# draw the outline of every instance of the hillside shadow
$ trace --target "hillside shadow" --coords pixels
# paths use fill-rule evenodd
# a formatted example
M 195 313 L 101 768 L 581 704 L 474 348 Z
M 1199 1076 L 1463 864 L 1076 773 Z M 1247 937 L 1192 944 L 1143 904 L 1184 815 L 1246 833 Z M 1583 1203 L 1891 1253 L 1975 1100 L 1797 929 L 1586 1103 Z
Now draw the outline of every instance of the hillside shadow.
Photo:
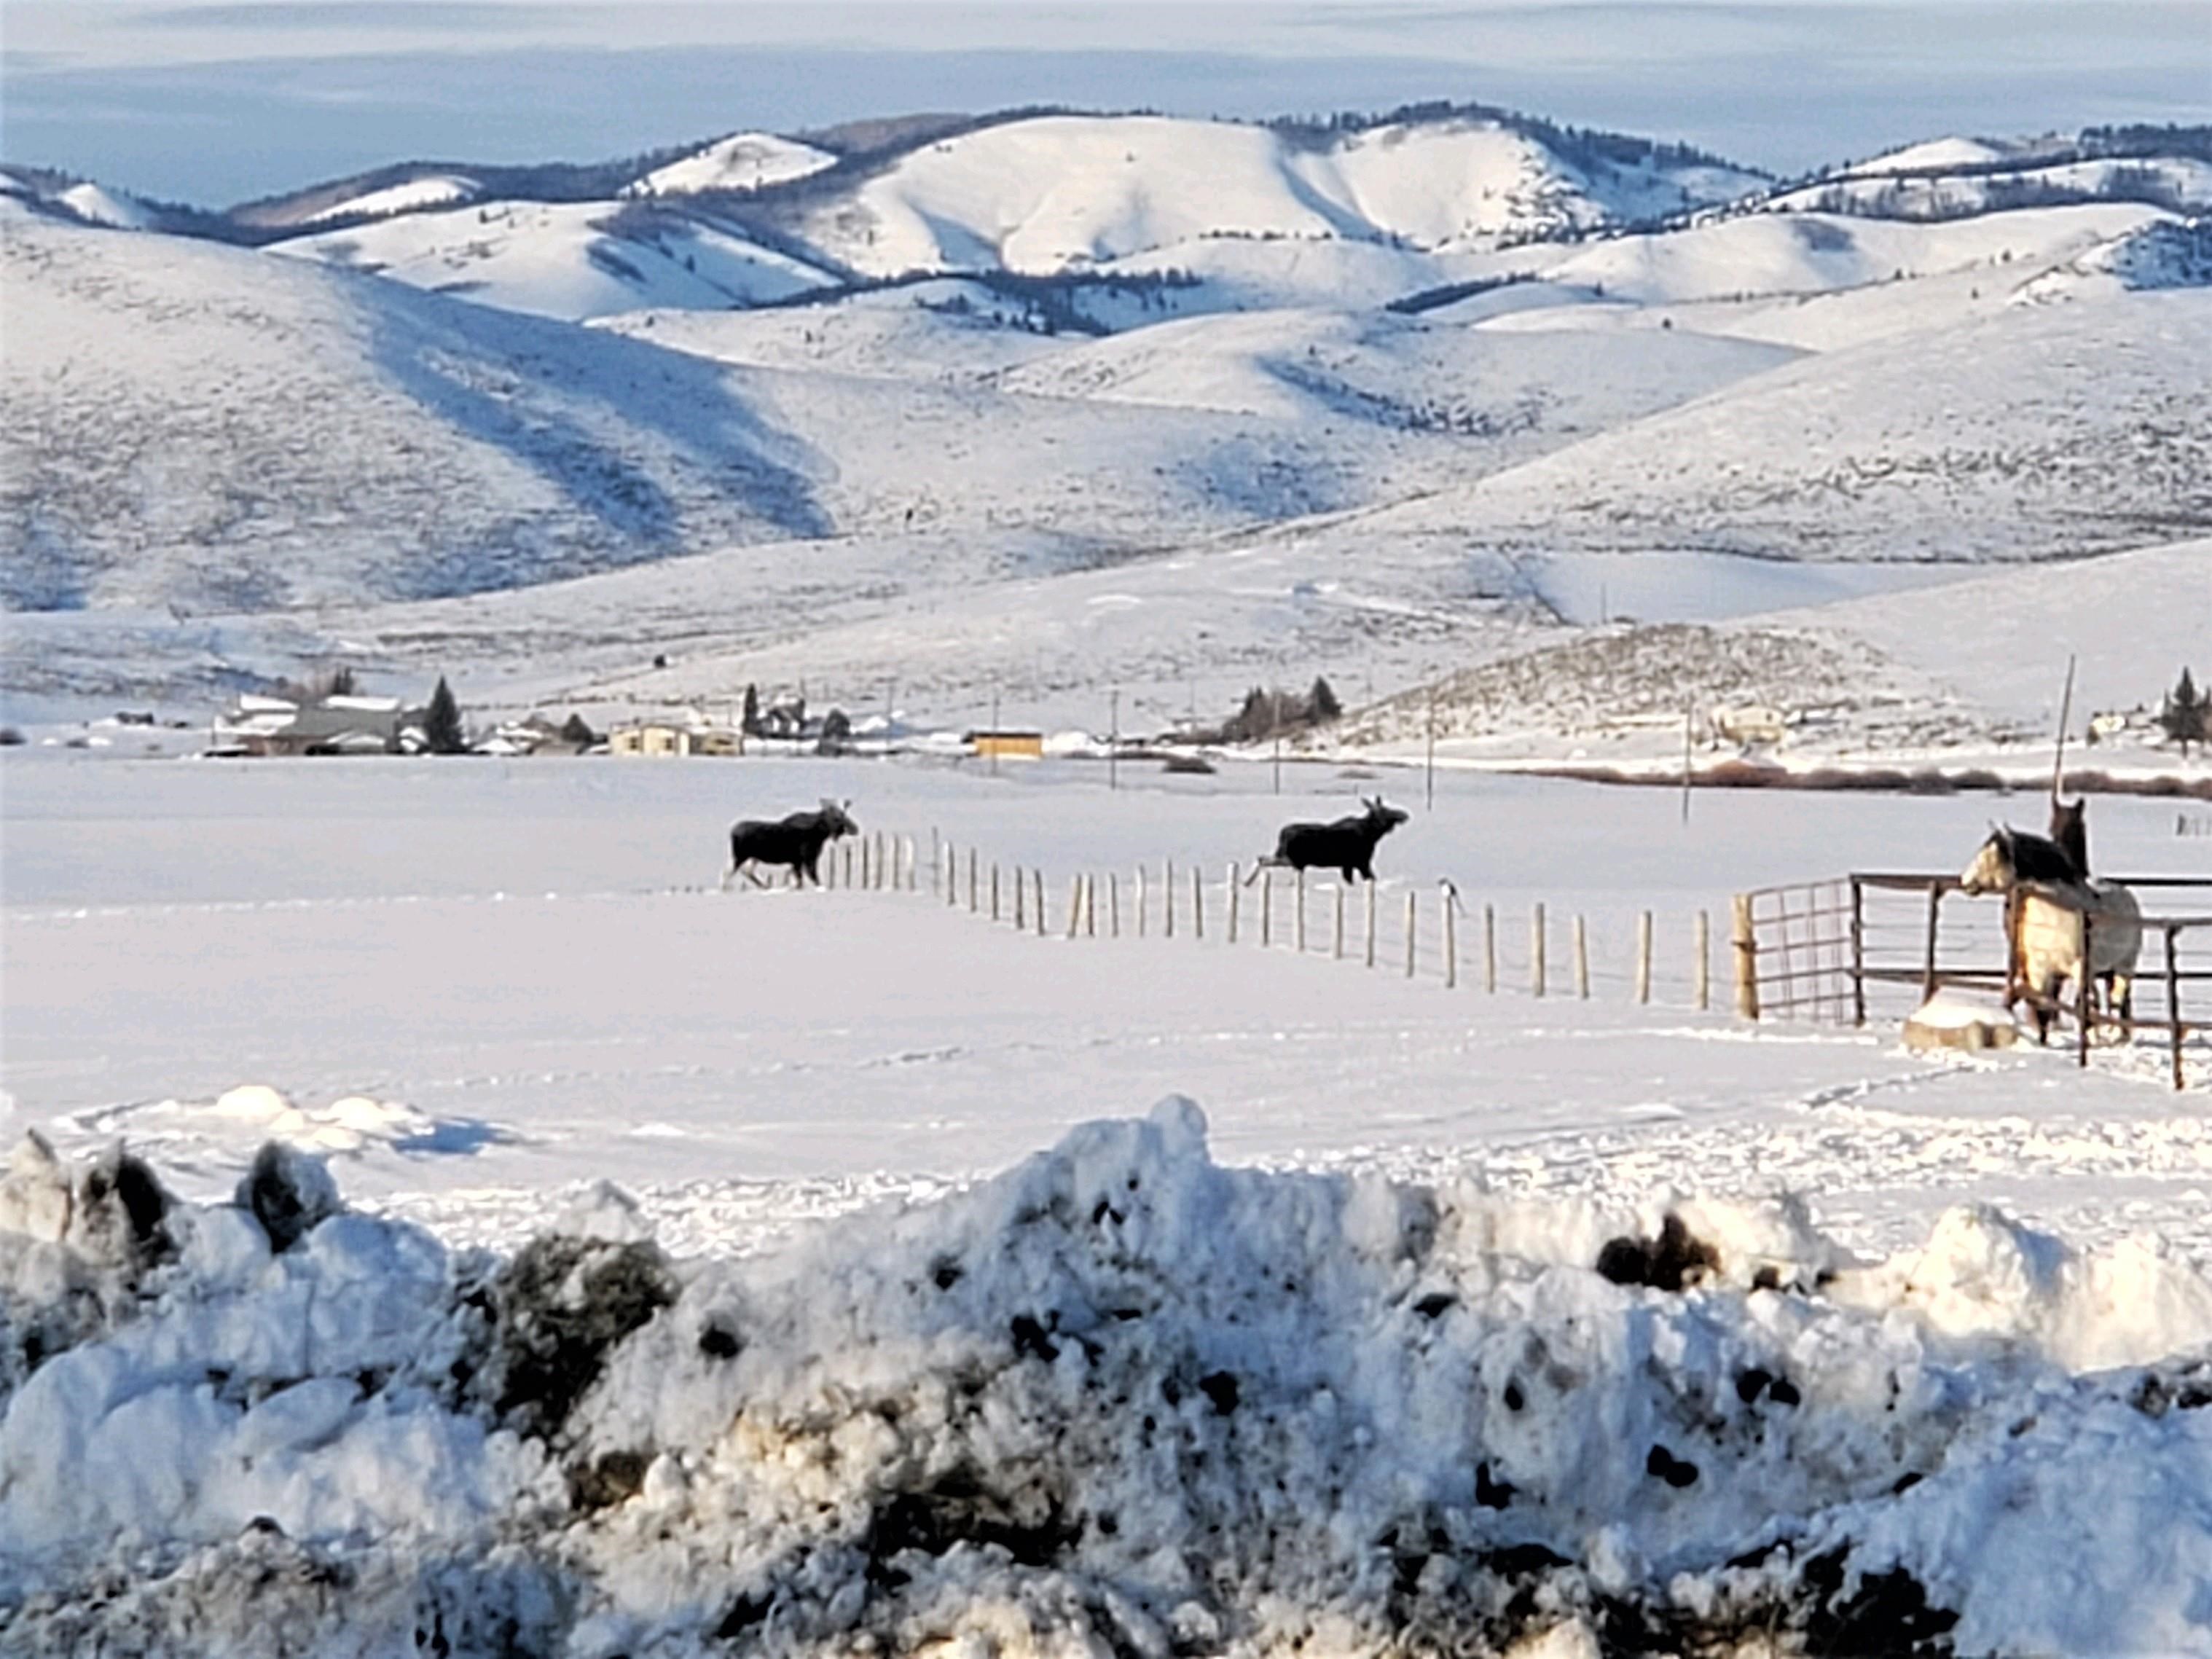
M 815 458 L 802 440 L 773 427 L 742 399 L 719 368 L 659 348 L 567 325 L 471 307 L 466 319 L 433 313 L 417 302 L 379 311 L 369 356 L 392 385 L 462 436 L 501 452 L 550 486 L 586 522 L 565 526 L 540 508 L 520 508 L 418 568 L 406 598 L 443 597 L 513 586 L 648 561 L 765 530 L 771 539 L 817 539 L 836 531 L 805 469 Z

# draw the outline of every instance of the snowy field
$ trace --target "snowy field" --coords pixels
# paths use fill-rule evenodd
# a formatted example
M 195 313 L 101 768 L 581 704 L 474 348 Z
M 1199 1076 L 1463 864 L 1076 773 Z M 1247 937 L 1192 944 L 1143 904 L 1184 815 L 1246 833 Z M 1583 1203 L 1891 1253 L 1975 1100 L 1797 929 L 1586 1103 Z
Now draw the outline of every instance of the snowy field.
M 1381 961 L 1330 960 L 1331 894 L 1316 888 L 1307 955 L 1257 944 L 1254 888 L 1227 942 L 1221 880 L 1294 811 L 1332 816 L 1365 790 L 1419 807 L 1418 775 L 1251 767 L 1195 779 L 1084 766 L 562 762 L 191 763 L 30 752 L 5 763 L 5 1090 L 17 1157 L 0 1187 L 0 1647 L 12 1653 L 848 1653 L 2212 1652 L 2211 1237 L 2205 1054 L 2174 1095 L 2158 1052 L 1915 1055 L 1887 1014 L 1865 1031 L 1738 1021 L 1692 1006 L 1691 918 L 1714 913 L 1717 1004 L 1729 891 L 1859 867 L 1955 868 L 1980 840 L 1988 799 L 1700 794 L 1686 828 L 1673 793 L 1458 774 L 1382 848 Z M 1049 935 L 1018 934 L 932 893 L 716 890 L 726 823 L 845 796 L 861 824 L 1047 873 Z M 2100 865 L 2141 873 L 2191 868 L 2171 802 L 2097 801 Z M 1402 904 L 1460 886 L 1462 981 L 1447 989 L 1432 930 L 1404 977 Z M 1122 938 L 1065 938 L 1067 876 L 1119 872 Z M 1653 1005 L 1632 1000 L 1628 944 L 1644 907 L 1659 940 Z M 1528 992 L 1527 915 L 1550 908 L 1551 995 Z M 1565 930 L 1582 914 L 1592 936 L 1592 997 L 1573 995 Z M 1484 990 L 1474 916 L 1500 915 L 1501 988 Z M 1191 938 L 1187 882 L 1206 872 L 1207 936 Z M 1158 877 L 1176 861 L 1177 934 L 1164 939 Z M 105 1151 L 119 1139 L 149 1164 L 161 1197 Z M 1137 866 L 1149 867 L 1146 937 L 1134 937 Z

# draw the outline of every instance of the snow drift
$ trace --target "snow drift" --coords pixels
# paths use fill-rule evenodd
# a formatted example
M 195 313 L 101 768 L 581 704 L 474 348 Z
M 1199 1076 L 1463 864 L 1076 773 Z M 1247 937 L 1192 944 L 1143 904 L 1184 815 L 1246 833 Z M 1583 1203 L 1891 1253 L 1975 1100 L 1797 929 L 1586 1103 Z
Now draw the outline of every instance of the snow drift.
M 28 1140 L 0 1188 L 0 1642 L 9 1651 L 793 1653 L 1497 1652 L 1528 1639 L 1683 1651 L 2203 1652 L 2212 1568 L 2212 1284 L 2146 1240 L 2087 1257 L 1981 1207 L 1952 1212 L 1921 1250 L 1872 1266 L 1849 1261 L 1791 1200 L 1680 1202 L 1638 1218 L 1453 1188 L 1217 1166 L 1197 1108 L 1171 1098 L 1144 1121 L 1101 1122 L 956 1197 L 828 1223 L 784 1252 L 739 1260 L 671 1261 L 619 1194 L 602 1187 L 512 1259 L 448 1252 L 417 1229 L 343 1211 L 310 1154 L 271 1149 L 228 1206 L 182 1206 L 126 1154 L 73 1170 Z

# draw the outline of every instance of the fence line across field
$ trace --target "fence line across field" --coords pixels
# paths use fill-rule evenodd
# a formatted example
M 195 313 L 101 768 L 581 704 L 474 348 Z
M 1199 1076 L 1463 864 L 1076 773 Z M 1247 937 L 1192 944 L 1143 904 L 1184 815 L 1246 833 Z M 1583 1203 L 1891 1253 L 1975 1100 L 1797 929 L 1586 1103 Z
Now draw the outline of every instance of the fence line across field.
M 1042 868 L 987 860 L 979 846 L 959 847 L 933 829 L 929 864 L 932 894 L 1021 933 L 1068 939 L 1134 937 L 1274 951 L 1376 966 L 1401 963 L 1403 976 L 1458 989 L 1463 969 L 1486 995 L 1496 995 L 1514 969 L 1504 945 L 1511 916 L 1487 900 L 1476 915 L 1449 878 L 1434 884 L 1313 880 L 1307 871 L 1229 862 L 1215 884 L 1195 861 L 1181 881 L 1173 859 L 1133 867 L 1126 908 L 1121 868 L 1048 878 Z M 2003 907 L 1946 902 L 1964 896 L 1955 875 L 1878 870 L 1741 892 L 1731 901 L 1728 945 L 1735 1012 L 1747 1019 L 1795 1018 L 1863 1026 L 1886 990 L 1909 988 L 1922 1002 L 1944 986 L 2009 990 L 2011 945 Z M 1714 943 L 1710 910 L 1688 912 L 1682 925 L 1647 908 L 1633 912 L 1632 940 L 1620 955 L 1608 951 L 1583 912 L 1555 914 L 1540 899 L 1528 907 L 1524 962 L 1528 995 L 1651 1003 L 1677 987 L 1688 1006 L 1711 1007 Z M 2122 886 L 2159 896 L 2160 908 L 2139 919 L 2144 945 L 2134 983 L 2165 988 L 2163 1016 L 2147 1009 L 2132 1025 L 2167 1035 L 2174 1086 L 2185 1085 L 2184 1045 L 2212 1034 L 2212 1015 L 2185 1013 L 2183 987 L 2212 981 L 2212 877 L 2114 877 Z M 823 886 L 920 891 L 918 840 L 880 830 L 841 842 L 823 861 Z M 2055 1012 L 2073 1023 L 2081 1062 L 2087 1065 L 2096 1016 L 2079 1003 Z M 1394 888 L 1400 902 L 1386 910 L 1378 901 L 1381 886 Z M 1554 943 L 1567 946 L 1565 972 L 1553 968 Z
M 1494 900 L 1472 908 L 1450 878 L 1434 883 L 1316 880 L 1310 872 L 1231 861 L 1210 879 L 1203 866 L 1170 860 L 1054 878 L 1038 868 L 987 859 L 980 847 L 957 845 L 933 830 L 930 885 L 949 908 L 959 908 L 963 890 L 969 912 L 1039 937 L 1137 939 L 1230 945 L 1395 968 L 1403 977 L 1469 987 L 1496 996 L 1513 966 L 1501 945 L 1501 913 Z M 1650 1004 L 1670 988 L 1686 1006 L 1710 1009 L 1712 981 L 1711 912 L 1690 912 L 1662 930 L 1657 911 L 1634 912 L 1630 944 L 1610 951 L 1587 915 L 1559 910 L 1540 900 L 1528 908 L 1526 963 L 1530 994 Z M 895 885 L 918 888 L 919 856 L 911 837 L 896 837 L 882 858 L 904 874 Z M 862 850 L 862 884 L 872 887 L 878 856 L 872 848 Z M 1569 951 L 1564 972 L 1555 965 L 1554 945 L 1564 939 Z M 1392 904 L 1379 902 L 1385 888 L 1392 890 Z

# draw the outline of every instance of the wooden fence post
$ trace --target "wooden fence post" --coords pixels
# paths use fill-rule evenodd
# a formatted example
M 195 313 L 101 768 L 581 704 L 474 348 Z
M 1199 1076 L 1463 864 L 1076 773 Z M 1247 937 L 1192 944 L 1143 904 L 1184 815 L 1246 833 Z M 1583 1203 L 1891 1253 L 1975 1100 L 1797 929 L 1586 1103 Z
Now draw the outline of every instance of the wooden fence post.
M 1406 976 L 1410 980 L 1415 976 L 1416 964 L 1417 899 L 1415 892 L 1409 889 L 1406 896 L 1405 919 L 1406 955 Z
M 1041 938 L 1045 937 L 1047 933 L 1046 895 L 1045 881 L 1040 868 L 1032 871 L 1034 899 L 1033 915 L 1036 934 Z
M 1175 883 L 1172 860 L 1164 862 L 1164 878 L 1163 887 L 1163 939 L 1172 939 L 1175 935 L 1175 920 L 1176 906 Z
M 1942 890 L 1939 883 L 1931 880 L 1928 887 L 1926 933 L 1922 995 L 1923 1003 L 1935 994 L 1937 983 L 1937 951 L 1941 903 Z
M 1578 912 L 1574 917 L 1572 932 L 1575 973 L 1577 996 L 1581 1000 L 1589 1000 L 1590 988 L 1585 918 Z
M 949 843 L 944 848 L 945 866 L 941 877 L 941 885 L 947 908 L 957 908 L 957 853 L 956 848 Z
M 2078 1026 L 2077 1065 L 2085 1069 L 2088 1064 L 2092 1027 L 2095 1018 L 2094 975 L 2089 970 L 2094 963 L 2092 919 L 2086 908 L 2081 915 L 2081 942 L 2076 1014 Z
M 1651 968 L 1654 920 L 1652 912 L 1647 909 L 1639 913 L 1635 977 L 1635 1000 L 1640 1005 L 1647 1005 L 1650 1002 Z
M 1001 918 L 1000 879 L 1000 866 L 994 861 L 991 867 L 989 890 L 989 919 L 996 924 Z
M 1487 994 L 1495 994 L 1498 989 L 1498 957 L 1495 908 L 1493 903 L 1486 902 L 1484 911 L 1485 989 Z
M 2179 929 L 2169 924 L 2164 930 L 2165 956 L 2173 1087 L 2178 1091 L 2185 1086 L 2183 1054 L 2184 1029 L 2180 1015 L 2177 938 Z
M 1262 884 L 1260 943 L 1263 949 L 1272 945 L 1272 898 L 1273 878 L 1272 867 L 1261 866 Z
M 867 836 L 864 836 L 860 838 L 860 865 L 859 886 L 865 891 L 870 885 L 870 842 Z
M 1855 874 L 1850 881 L 1850 911 L 1849 943 L 1853 993 L 1854 1025 L 1863 1027 L 1867 1024 L 1867 999 L 1865 974 L 1863 884 Z
M 1083 891 L 1084 933 L 1086 938 L 1096 938 L 1095 875 L 1086 874 L 1082 878 Z
M 970 845 L 968 865 L 968 908 L 972 915 L 979 911 L 979 856 L 977 849 Z
M 1760 1017 L 1757 971 L 1758 945 L 1753 921 L 1751 895 L 1739 893 L 1732 897 L 1732 933 L 1736 1011 L 1741 1018 L 1756 1022 Z
M 1334 886 L 1332 959 L 1340 961 L 1344 957 L 1346 936 L 1346 884 L 1340 878 Z
M 842 870 L 841 885 L 849 888 L 853 884 L 854 866 L 853 867 L 854 853 L 850 841 L 841 841 Z
M 942 878 L 940 833 L 937 826 L 932 825 L 932 845 L 933 893 L 939 892 Z
M 1530 975 L 1532 994 L 1538 998 L 1545 997 L 1547 992 L 1547 934 L 1545 905 L 1538 901 L 1533 907 L 1531 919 L 1530 955 L 1531 963 Z
M 1238 863 L 1233 860 L 1228 865 L 1226 900 L 1227 914 L 1227 942 L 1232 945 L 1237 942 L 1241 890 Z
M 1012 872 L 1013 902 L 1012 924 L 1017 933 L 1026 931 L 1025 879 L 1024 872 L 1017 866 Z
M 1695 927 L 1695 957 L 1693 966 L 1693 986 L 1696 1007 L 1700 1011 L 1709 1011 L 1711 993 L 1710 969 L 1710 913 L 1702 908 L 1697 914 Z
M 1375 883 L 1371 879 L 1365 884 L 1365 966 L 1371 969 L 1376 964 L 1376 896 Z
M 1200 866 L 1194 863 L 1190 873 L 1190 884 L 1192 896 L 1193 935 L 1195 939 L 1202 941 L 1205 936 L 1202 875 Z
M 1121 937 L 1121 908 L 1119 896 L 1118 872 L 1109 872 L 1109 937 L 1117 939 Z
M 1147 874 L 1146 866 L 1141 863 L 1137 866 L 1134 896 L 1137 926 L 1136 930 L 1139 939 L 1146 938 L 1148 931 L 1148 902 Z
M 1305 954 L 1307 946 L 1306 933 L 1307 912 L 1305 870 L 1302 867 L 1296 872 L 1295 896 L 1297 909 L 1294 929 L 1294 942 L 1297 952 L 1302 955 Z
M 877 890 L 883 890 L 886 884 L 886 851 L 884 833 L 879 830 L 874 832 L 874 885 Z
M 1440 888 L 1440 902 L 1442 910 L 1445 985 L 1447 988 L 1455 988 L 1457 981 L 1457 962 L 1455 892 L 1448 879 Z

